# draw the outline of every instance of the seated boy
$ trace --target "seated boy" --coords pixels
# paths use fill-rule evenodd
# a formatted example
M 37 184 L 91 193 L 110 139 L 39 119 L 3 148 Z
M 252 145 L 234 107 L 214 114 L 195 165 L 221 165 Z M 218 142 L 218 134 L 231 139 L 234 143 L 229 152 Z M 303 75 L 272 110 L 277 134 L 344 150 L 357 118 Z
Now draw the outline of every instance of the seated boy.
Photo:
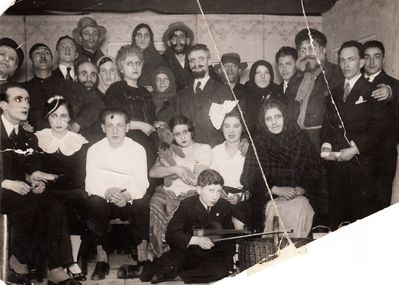
M 169 223 L 166 232 L 166 240 L 170 247 L 170 252 L 166 253 L 158 260 L 157 271 L 150 282 L 153 284 L 172 279 L 179 275 L 185 283 L 198 283 L 215 281 L 227 276 L 232 264 L 232 259 L 234 252 L 234 242 L 226 241 L 214 243 L 211 238 L 204 236 L 193 236 L 193 229 L 206 228 L 213 225 L 219 225 L 219 228 L 226 229 L 233 229 L 232 216 L 232 211 L 230 203 L 220 197 L 224 181 L 220 174 L 213 170 L 209 169 L 201 172 L 198 178 L 197 187 L 198 196 L 192 196 L 182 201 L 178 209 Z
M 103 131 L 107 136 L 90 147 L 87 154 L 86 175 L 86 190 L 89 196 L 89 229 L 95 234 L 97 250 L 97 261 L 95 269 L 91 277 L 92 280 L 102 280 L 109 272 L 109 267 L 106 250 L 107 232 L 109 220 L 117 218 L 129 221 L 134 231 L 135 242 L 138 246 L 138 253 L 142 252 L 147 246 L 149 227 L 149 198 L 145 196 L 148 185 L 146 152 L 142 146 L 126 136 L 129 127 L 127 114 L 123 111 L 115 109 L 107 109 L 102 113 L 101 120 Z M 139 254 L 139 261 L 145 261 L 141 259 Z

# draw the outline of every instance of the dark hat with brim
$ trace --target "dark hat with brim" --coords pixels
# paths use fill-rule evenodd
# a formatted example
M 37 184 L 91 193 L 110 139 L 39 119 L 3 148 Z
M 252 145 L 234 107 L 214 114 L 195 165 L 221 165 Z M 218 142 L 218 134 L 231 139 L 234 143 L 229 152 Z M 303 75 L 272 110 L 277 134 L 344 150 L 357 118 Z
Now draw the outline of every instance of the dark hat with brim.
M 295 42 L 296 46 L 299 46 L 302 42 L 306 40 L 310 40 L 309 33 L 309 31 L 310 31 L 312 38 L 318 42 L 321 46 L 326 47 L 327 43 L 327 39 L 325 35 L 321 32 L 315 29 L 311 28 L 307 29 L 305 28 L 298 32 L 295 38 Z
M 94 27 L 96 27 L 99 31 L 99 40 L 100 44 L 105 38 L 105 35 L 107 31 L 105 27 L 97 24 L 97 23 L 93 18 L 89 17 L 82 17 L 78 22 L 78 26 L 72 32 L 73 38 L 77 43 L 81 43 L 80 36 L 81 36 L 81 32 L 84 28 L 89 26 Z
M 190 43 L 193 43 L 194 38 L 194 34 L 192 30 L 186 25 L 182 22 L 174 22 L 169 25 L 167 29 L 164 33 L 162 37 L 163 42 L 166 43 L 170 38 L 174 31 L 179 30 L 183 31 L 190 40 Z
M 221 58 L 221 63 L 224 64 L 228 63 L 232 63 L 238 66 L 241 71 L 245 69 L 248 65 L 247 62 L 241 62 L 241 59 L 239 54 L 237 53 L 225 53 L 227 54 L 223 54 Z M 215 67 L 216 69 L 220 68 L 220 64 L 216 64 Z
M 19 68 L 22 64 L 24 59 L 24 53 L 21 47 L 21 45 L 18 45 L 15 41 L 10 38 L 5 37 L 0 39 L 0 46 L 7 46 L 15 50 L 17 54 L 18 58 L 18 66 Z

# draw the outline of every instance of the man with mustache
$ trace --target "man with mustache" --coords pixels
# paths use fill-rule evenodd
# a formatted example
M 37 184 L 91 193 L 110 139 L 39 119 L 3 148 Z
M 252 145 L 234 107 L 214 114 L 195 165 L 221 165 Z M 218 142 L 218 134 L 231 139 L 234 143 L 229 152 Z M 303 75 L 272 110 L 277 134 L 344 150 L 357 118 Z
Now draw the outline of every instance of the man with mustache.
M 0 41 L 0 86 L 5 83 L 7 83 L 14 74 L 18 68 L 22 65 L 24 58 L 24 54 L 21 47 L 13 40 L 9 38 L 1 38 Z
M 227 79 L 224 73 L 221 65 L 215 65 L 215 69 L 218 73 L 224 83 L 230 85 L 230 87 L 234 92 L 238 100 L 244 99 L 247 96 L 248 92 L 247 88 L 242 84 L 240 82 L 240 75 L 242 71 L 246 69 L 248 65 L 246 62 L 241 62 L 240 54 L 236 53 L 227 53 L 222 55 L 221 62 L 225 71 L 227 75 Z
M 328 87 L 332 90 L 337 87 L 343 85 L 344 79 L 340 70 L 336 64 L 329 63 L 326 58 L 326 49 L 327 39 L 324 34 L 317 30 L 309 28 L 313 42 L 313 47 L 312 47 L 307 29 L 304 29 L 297 33 L 295 40 L 296 48 L 298 52 L 297 67 L 297 72 L 290 78 L 288 86 L 286 90 L 286 97 L 289 116 L 298 123 L 299 127 L 307 133 L 318 153 L 320 150 L 320 133 L 326 108 L 326 101 L 329 95 Z M 319 190 L 315 205 L 314 204 L 316 224 L 327 224 L 328 206 L 327 171 L 324 166 L 321 171 L 322 175 L 320 180 Z M 328 86 L 321 70 L 323 69 L 328 82 Z
M 42 43 L 37 43 L 30 48 L 29 55 L 34 73 L 34 77 L 23 84 L 30 94 L 30 109 L 28 121 L 36 131 L 48 127 L 48 122 L 43 118 L 42 114 L 43 106 L 48 99 L 56 95 L 61 95 L 72 105 L 74 116 L 71 123 L 70 129 L 75 132 L 81 132 L 87 129 L 97 122 L 98 114 L 104 109 L 104 105 L 100 98 L 91 95 L 87 90 L 78 84 L 52 75 L 52 53 L 48 46 Z
M 291 79 L 287 90 L 286 90 L 288 113 L 309 136 L 314 145 L 316 150 L 320 151 L 320 131 L 325 111 L 326 99 L 329 94 L 327 86 L 321 68 L 325 71 L 326 77 L 331 90 L 340 85 L 343 81 L 343 77 L 339 67 L 335 64 L 329 63 L 326 58 L 326 49 L 327 39 L 324 34 L 317 30 L 310 28 L 309 30 L 313 39 L 313 48 L 310 41 L 308 30 L 304 29 L 297 33 L 295 40 L 296 48 L 298 52 L 297 67 L 298 71 Z
M 75 62 L 76 65 L 84 61 L 90 61 L 96 63 L 98 59 L 104 55 L 100 48 L 101 43 L 104 41 L 107 30 L 104 26 L 98 25 L 96 21 L 92 18 L 87 16 L 81 18 L 78 22 L 78 26 L 72 32 L 73 38 L 78 45 L 77 46 L 78 57 Z
M 66 35 L 59 38 L 56 45 L 56 57 L 58 58 L 59 64 L 57 69 L 53 70 L 54 75 L 68 80 L 75 81 L 76 73 L 75 75 L 74 63 L 78 56 L 77 49 L 75 41 L 71 37 Z
M 162 39 L 166 46 L 166 50 L 163 56 L 165 61 L 169 66 L 172 70 L 175 76 L 177 90 L 181 90 L 192 82 L 192 76 L 191 71 L 187 57 L 187 50 L 193 42 L 194 38 L 194 34 L 192 30 L 182 22 L 174 22 L 169 25 L 168 28 L 164 33 Z
M 212 103 L 222 104 L 226 100 L 234 100 L 232 95 L 227 86 L 211 78 L 209 74 L 210 54 L 209 50 L 205 44 L 196 44 L 187 51 L 189 64 L 194 78 L 193 83 L 178 92 L 174 103 L 175 115 L 182 114 L 192 121 L 195 126 L 195 141 L 199 143 L 204 143 L 208 144 L 212 147 L 223 142 L 225 137 L 212 125 L 209 114 Z
M 98 89 L 98 69 L 96 65 L 92 62 L 88 61 L 82 61 L 76 68 L 78 81 L 81 86 L 85 88 L 96 101 L 102 100 L 101 96 L 104 96 Z M 82 131 L 82 135 L 92 143 L 96 142 L 102 138 L 103 134 L 101 128 L 101 123 L 98 115 L 96 122 L 92 126 Z
M 87 61 L 83 62 L 81 62 L 77 67 L 79 84 L 81 85 L 89 91 L 91 91 L 95 92 L 97 84 L 98 76 L 98 69 L 97 67 L 94 63 Z

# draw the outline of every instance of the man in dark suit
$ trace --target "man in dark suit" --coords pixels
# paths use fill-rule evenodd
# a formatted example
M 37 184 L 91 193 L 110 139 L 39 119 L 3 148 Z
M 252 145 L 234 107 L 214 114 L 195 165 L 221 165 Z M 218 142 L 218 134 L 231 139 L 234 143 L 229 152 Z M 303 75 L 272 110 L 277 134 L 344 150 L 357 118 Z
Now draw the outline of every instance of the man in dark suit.
M 159 261 L 159 269 L 152 279 L 151 283 L 158 283 L 180 275 L 185 283 L 197 283 L 212 282 L 227 276 L 232 264 L 232 259 L 234 252 L 234 242 L 214 243 L 209 236 L 196 236 L 192 229 L 233 229 L 231 205 L 225 200 L 220 198 L 222 187 L 224 183 L 223 179 L 218 172 L 209 169 L 200 173 L 197 186 L 198 196 L 193 196 L 183 200 L 168 225 L 165 237 L 167 242 L 170 246 L 170 252 L 163 255 Z
M 56 69 L 52 71 L 52 74 L 58 77 L 71 81 L 75 81 L 76 77 L 76 71 L 75 73 L 74 63 L 78 56 L 76 45 L 75 41 L 69 36 L 63 36 L 58 39 L 56 46 L 56 55 L 59 61 L 59 65 Z
M 209 74 L 210 55 L 209 50 L 206 45 L 200 44 L 196 44 L 189 49 L 188 54 L 189 64 L 195 79 L 193 83 L 178 92 L 177 96 L 175 96 L 174 106 L 176 115 L 181 114 L 187 117 L 195 125 L 195 136 L 196 142 L 209 144 L 212 147 L 223 142 L 224 138 L 221 132 L 216 129 L 211 122 L 209 114 L 210 108 L 213 103 L 222 104 L 227 100 L 235 100 L 227 86 L 212 79 Z
M 287 103 L 286 95 L 286 91 L 288 87 L 289 81 L 296 72 L 297 71 L 296 66 L 296 62 L 298 58 L 298 54 L 297 50 L 291 47 L 287 46 L 282 46 L 275 55 L 275 59 L 279 73 L 283 81 L 281 84 L 277 85 L 275 89 L 272 93 L 272 97 L 285 103 Z
M 19 123 L 27 119 L 29 108 L 29 94 L 19 83 L 6 83 L 0 89 L 0 105 L 2 112 L 0 122 L 2 174 L 0 196 L 1 213 L 7 214 L 12 231 L 10 267 L 11 271 L 11 279 L 16 282 L 25 282 L 36 277 L 34 270 L 42 266 L 43 260 L 37 256 L 47 257 L 49 269 L 49 284 L 56 283 L 70 279 L 66 273 L 62 267 L 73 262 L 71 245 L 68 231 L 66 211 L 62 205 L 48 197 L 45 191 L 45 185 L 43 181 L 57 179 L 54 175 L 45 174 L 39 171 L 40 167 L 37 156 L 40 151 L 37 143 L 37 139 L 32 133 L 25 131 Z M 70 280 L 68 284 L 81 284 Z
M 42 43 L 38 43 L 33 45 L 29 52 L 29 56 L 33 67 L 34 77 L 23 84 L 30 94 L 30 104 L 29 123 L 33 126 L 36 131 L 48 127 L 48 123 L 44 118 L 42 112 L 45 102 L 50 98 L 56 95 L 61 95 L 72 105 L 73 113 L 73 120 L 70 127 L 71 131 L 83 133 L 81 132 L 86 130 L 98 122 L 98 117 L 104 108 L 102 100 L 96 96 L 92 96 L 88 91 L 77 83 L 62 79 L 53 75 L 51 70 L 53 57 L 51 51 L 48 46 Z
M 377 159 L 378 164 L 377 183 L 377 195 L 375 199 L 377 210 L 382 209 L 390 205 L 393 178 L 394 178 L 396 168 L 397 150 L 396 146 L 398 139 L 399 128 L 398 123 L 399 114 L 398 81 L 394 78 L 390 76 L 384 71 L 383 67 L 385 56 L 385 49 L 382 42 L 373 40 L 369 41 L 364 44 L 365 56 L 364 77 L 373 85 L 374 90 L 371 96 L 378 100 L 382 100 L 386 99 L 388 110 L 387 119 L 391 127 L 388 130 L 380 148 Z M 383 87 L 384 85 L 389 87 L 389 92 L 381 93 L 379 87 Z
M 345 83 L 333 90 L 332 95 L 327 102 L 327 115 L 324 119 L 321 138 L 323 143 L 321 150 L 321 156 L 328 161 L 328 181 L 330 198 L 329 205 L 329 226 L 335 230 L 341 222 L 348 221 L 352 222 L 365 217 L 375 211 L 372 200 L 376 191 L 375 162 L 375 155 L 385 134 L 387 125 L 385 104 L 374 99 L 371 95 L 373 90 L 371 84 L 361 75 L 361 69 L 364 65 L 364 51 L 362 45 L 355 41 L 344 42 L 339 51 L 339 64 L 345 79 Z

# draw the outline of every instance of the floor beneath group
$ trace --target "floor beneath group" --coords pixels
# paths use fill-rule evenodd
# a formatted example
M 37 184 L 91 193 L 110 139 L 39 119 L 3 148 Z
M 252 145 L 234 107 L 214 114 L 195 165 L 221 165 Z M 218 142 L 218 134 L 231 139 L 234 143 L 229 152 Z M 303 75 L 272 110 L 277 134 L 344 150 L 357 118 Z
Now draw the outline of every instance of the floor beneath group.
M 87 281 L 81 283 L 84 285 L 123 285 L 146 284 L 152 284 L 149 282 L 141 282 L 139 278 L 131 279 L 117 279 L 117 270 L 121 265 L 126 264 L 135 264 L 135 261 L 131 257 L 126 254 L 119 254 L 113 253 L 108 256 L 110 267 L 110 272 L 106 279 L 99 281 L 94 281 L 89 279 L 94 269 L 95 265 L 94 261 L 89 262 L 88 266 L 88 270 Z M 181 285 L 185 282 L 176 280 L 177 281 L 171 281 L 160 283 L 166 285 Z M 46 280 L 39 284 L 43 285 L 47 284 Z

